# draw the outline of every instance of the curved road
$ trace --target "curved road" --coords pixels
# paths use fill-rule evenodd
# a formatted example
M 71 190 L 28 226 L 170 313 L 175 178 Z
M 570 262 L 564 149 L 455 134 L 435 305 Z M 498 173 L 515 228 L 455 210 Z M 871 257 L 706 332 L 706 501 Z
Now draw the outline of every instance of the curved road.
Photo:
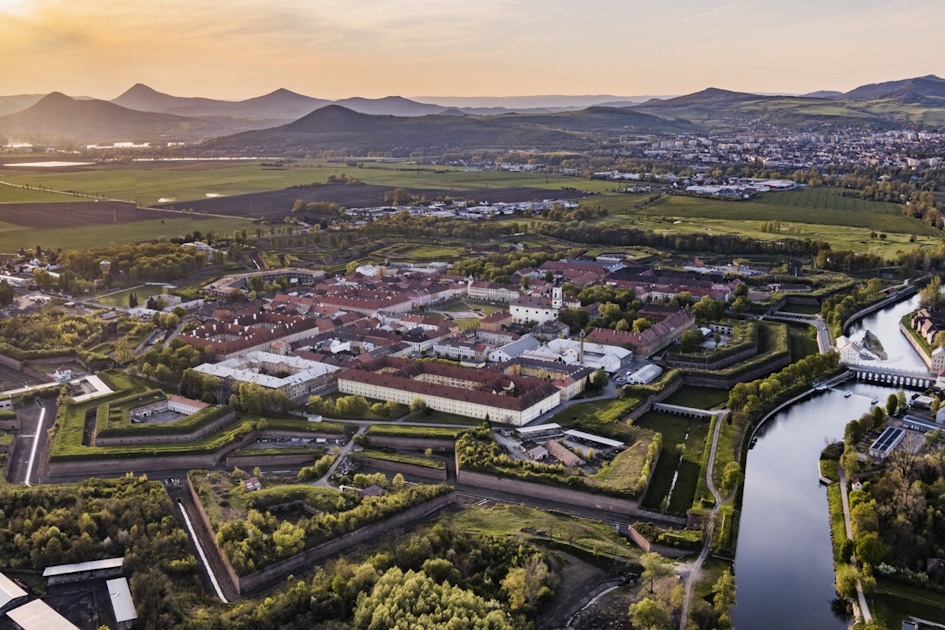
M 720 417 L 716 422 L 713 434 L 709 457 L 706 468 L 706 479 L 708 488 L 715 498 L 715 504 L 710 513 L 706 524 L 703 548 L 697 559 L 689 565 L 685 585 L 685 595 L 682 607 L 680 630 L 686 630 L 688 621 L 690 605 L 695 585 L 701 576 L 701 569 L 711 550 L 715 519 L 722 502 L 722 498 L 714 485 L 713 475 L 714 465 L 721 425 L 724 420 Z

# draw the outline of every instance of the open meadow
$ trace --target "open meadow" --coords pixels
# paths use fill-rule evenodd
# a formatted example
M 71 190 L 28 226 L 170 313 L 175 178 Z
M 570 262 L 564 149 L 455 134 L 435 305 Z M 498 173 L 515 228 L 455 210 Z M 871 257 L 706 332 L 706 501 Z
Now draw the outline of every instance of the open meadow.
M 666 235 L 703 233 L 709 235 L 735 234 L 760 240 L 795 239 L 829 242 L 833 249 L 875 254 L 890 259 L 895 258 L 898 251 L 908 251 L 919 246 L 938 247 L 943 233 L 919 220 L 904 216 L 899 205 L 840 196 L 838 189 L 816 188 L 762 194 L 751 200 L 736 201 L 677 195 L 665 195 L 654 200 L 647 195 L 600 195 L 584 200 L 585 205 L 607 209 L 607 216 L 589 221 L 600 227 L 615 226 L 648 231 Z M 776 232 L 768 231 L 777 222 Z
M 90 165 L 65 169 L 25 169 L 0 166 L 0 181 L 129 201 L 195 211 L 194 215 L 213 215 L 281 220 L 290 214 L 295 200 L 328 201 L 348 207 L 382 205 L 385 192 L 400 186 L 425 197 L 469 197 L 484 201 L 515 201 L 550 198 L 581 199 L 586 207 L 607 209 L 607 216 L 587 220 L 600 228 L 613 226 L 651 231 L 662 234 L 735 234 L 761 240 L 788 238 L 829 242 L 834 249 L 870 253 L 889 259 L 918 246 L 938 246 L 942 233 L 919 220 L 903 215 L 899 205 L 843 196 L 844 191 L 832 188 L 807 188 L 795 191 L 761 194 L 750 200 L 738 201 L 675 195 L 617 194 L 618 183 L 563 176 L 413 165 L 407 161 L 330 162 L 315 160 L 275 161 L 223 161 L 150 162 Z M 70 247 L 178 236 L 190 231 L 246 229 L 248 224 L 208 223 L 198 226 L 166 218 L 163 224 L 138 225 L 120 229 L 105 225 L 90 239 L 80 229 L 66 237 L 55 230 L 64 226 L 60 221 L 42 233 L 9 234 L 25 222 L 2 213 L 5 205 L 11 213 L 25 215 L 36 212 L 13 204 L 41 200 L 39 215 L 48 217 L 50 202 L 73 201 L 69 217 L 79 214 L 80 205 L 100 218 L 95 223 L 111 223 L 129 219 L 126 212 L 145 213 L 141 210 L 114 209 L 107 218 L 103 201 L 93 205 L 72 196 L 0 185 L 0 251 L 13 251 L 25 242 L 51 247 Z M 392 259 L 438 260 L 448 254 L 449 246 L 394 247 L 384 254 Z M 342 174 L 360 180 L 361 185 L 312 186 Z M 538 225 L 547 220 L 539 216 L 528 219 Z
M 11 185 L 0 185 L 0 204 L 15 203 L 40 203 L 73 202 L 86 200 L 84 198 L 80 198 L 73 195 Z
M 0 253 L 12 253 L 23 247 L 30 248 L 38 245 L 46 249 L 83 249 L 153 240 L 163 237 L 168 238 L 179 237 L 197 230 L 205 233 L 211 231 L 221 233 L 253 228 L 252 223 L 248 219 L 173 215 L 165 219 L 155 219 L 126 223 L 43 229 L 27 227 L 0 222 Z
M 537 188 L 552 191 L 570 187 L 592 192 L 612 192 L 616 186 L 611 182 L 582 180 L 574 177 L 476 170 L 439 166 L 418 166 L 405 162 L 364 163 L 363 169 L 353 165 L 312 160 L 284 161 L 200 161 L 144 162 L 88 166 L 65 170 L 36 169 L 0 167 L 0 180 L 18 184 L 26 184 L 136 202 L 141 206 L 202 200 L 215 195 L 228 197 L 327 182 L 329 176 L 347 175 L 369 185 L 439 190 L 444 194 L 499 188 Z

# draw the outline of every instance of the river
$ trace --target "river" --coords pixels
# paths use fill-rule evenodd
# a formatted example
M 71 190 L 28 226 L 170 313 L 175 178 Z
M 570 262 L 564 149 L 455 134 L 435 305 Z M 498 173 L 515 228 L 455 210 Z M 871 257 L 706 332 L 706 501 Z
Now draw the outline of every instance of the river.
M 739 630 L 845 629 L 849 623 L 834 617 L 829 604 L 835 597 L 831 541 L 826 491 L 818 482 L 818 461 L 821 450 L 830 442 L 842 440 L 845 423 L 871 409 L 871 399 L 878 398 L 881 405 L 894 389 L 851 381 L 834 390 L 820 393 L 775 415 L 759 430 L 757 444 L 749 451 L 746 464 L 746 480 L 735 564 L 738 603 L 732 620 Z M 918 296 L 866 317 L 849 332 L 857 340 L 868 329 L 879 338 L 888 356 L 882 365 L 925 372 L 926 367 L 897 327 L 899 319 L 918 305 Z

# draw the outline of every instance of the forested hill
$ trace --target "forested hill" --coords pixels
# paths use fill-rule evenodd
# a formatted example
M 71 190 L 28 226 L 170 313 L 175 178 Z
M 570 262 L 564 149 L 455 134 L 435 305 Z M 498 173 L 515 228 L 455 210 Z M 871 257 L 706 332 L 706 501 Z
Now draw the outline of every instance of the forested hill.
M 361 114 L 337 105 L 331 105 L 320 109 L 288 125 L 216 139 L 200 145 L 202 149 L 221 152 L 280 153 L 302 150 L 325 149 L 378 150 L 406 153 L 419 150 L 434 151 L 489 148 L 504 149 L 525 147 L 547 149 L 582 148 L 600 140 L 602 136 L 626 133 L 686 132 L 697 129 L 688 122 L 668 119 L 626 108 L 595 107 L 576 112 L 567 112 L 551 114 L 482 116 L 431 115 L 410 118 Z

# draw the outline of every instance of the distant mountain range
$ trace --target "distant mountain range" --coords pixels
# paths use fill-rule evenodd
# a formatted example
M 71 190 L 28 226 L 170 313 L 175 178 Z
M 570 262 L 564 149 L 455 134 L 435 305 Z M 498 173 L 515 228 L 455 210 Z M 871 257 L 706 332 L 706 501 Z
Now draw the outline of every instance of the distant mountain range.
M 174 141 L 204 133 L 210 135 L 224 130 L 220 128 L 214 130 L 211 122 L 162 113 L 135 111 L 106 101 L 96 100 L 78 100 L 54 91 L 26 109 L 0 118 L 0 134 L 14 140 L 65 143 L 79 145 L 93 143 L 108 143 L 124 141 Z
M 439 152 L 458 150 L 519 148 L 570 149 L 586 146 L 601 134 L 620 130 L 626 133 L 649 133 L 665 130 L 681 132 L 695 131 L 695 127 L 686 121 L 673 122 L 650 114 L 624 109 L 596 107 L 578 111 L 546 114 L 507 114 L 491 116 L 470 116 L 454 110 L 420 117 L 402 117 L 363 114 L 334 104 L 317 110 L 293 123 L 270 129 L 252 131 L 208 141 L 200 145 L 203 150 L 225 153 L 242 152 L 270 155 L 307 151 L 313 149 L 385 150 L 402 156 L 417 150 Z
M 579 148 L 618 135 L 667 132 L 707 133 L 733 130 L 782 128 L 813 131 L 852 127 L 883 129 L 906 126 L 940 128 L 945 120 L 945 81 L 935 75 L 861 86 L 846 93 L 823 91 L 801 96 L 756 95 L 713 88 L 674 98 L 631 99 L 605 95 L 450 99 L 444 104 L 427 103 L 396 96 L 377 99 L 351 98 L 332 102 L 281 89 L 259 97 L 236 101 L 171 96 L 139 83 L 111 101 L 69 97 L 62 94 L 0 96 L 0 134 L 10 140 L 83 144 L 123 141 L 204 141 L 208 150 L 276 153 L 324 148 L 412 151 L 481 148 Z

